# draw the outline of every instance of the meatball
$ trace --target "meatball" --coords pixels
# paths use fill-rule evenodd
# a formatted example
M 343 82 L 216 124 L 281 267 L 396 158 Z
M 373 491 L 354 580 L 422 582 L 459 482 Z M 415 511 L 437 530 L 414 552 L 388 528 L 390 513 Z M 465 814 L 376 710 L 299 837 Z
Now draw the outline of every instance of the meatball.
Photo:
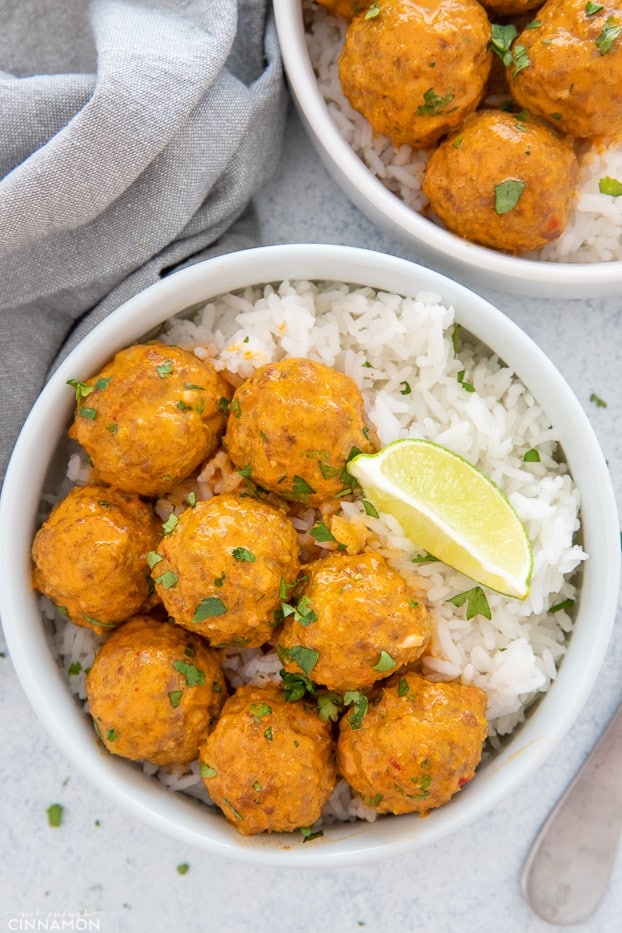
M 491 35 L 490 23 L 482 6 L 475 0 L 382 0 L 375 16 L 358 16 L 349 24 L 339 64 L 339 76 L 344 93 L 353 107 L 368 119 L 374 131 L 388 137 L 395 146 L 407 144 L 415 148 L 428 148 L 477 108 L 484 94 L 492 57 L 488 45 Z
M 144 345 L 135 345 L 121 351 L 96 376 L 84 383 L 76 383 L 76 415 L 69 434 L 84 447 L 92 462 L 97 480 L 146 496 L 159 495 L 171 489 L 188 476 L 217 448 L 226 420 L 226 405 L 231 393 L 230 388 L 209 361 L 200 360 L 192 351 L 155 342 Z
M 517 255 L 540 248 L 559 236 L 567 224 L 573 201 L 578 172 L 578 161 L 570 141 L 561 138 L 545 124 L 524 114 L 513 115 L 503 111 L 483 110 L 468 117 L 462 126 L 441 143 L 428 161 L 422 187 L 434 212 L 451 232 L 477 243 Z
M 511 92 L 516 101 L 531 112 L 545 118 L 562 131 L 576 137 L 591 139 L 596 137 L 615 138 L 622 133 L 622 96 L 619 91 L 622 80 L 622 7 L 620 3 L 586 4 L 585 0 L 548 0 L 537 13 L 537 29 L 532 24 L 519 35 L 513 46 L 513 62 L 507 69 Z
M 226 683 L 216 655 L 200 636 L 191 634 L 177 626 L 145 616 L 136 616 L 115 630 L 97 653 L 86 679 L 86 689 L 90 710 L 100 739 L 111 753 L 133 760 L 147 761 L 157 765 L 185 764 L 197 758 L 199 746 L 216 720 L 227 695 Z
M 337 747 L 337 762 L 339 770 L 355 793 L 367 804 L 379 812 L 397 814 L 415 812 L 422 814 L 447 802 L 475 773 L 487 734 L 486 695 L 480 688 L 457 683 L 433 683 L 412 672 L 391 680 L 383 689 L 378 701 L 370 704 L 357 729 L 352 727 L 349 713 L 341 718 Z
M 364 689 L 420 657 L 428 644 L 431 632 L 431 622 L 426 608 L 416 599 L 404 580 L 379 553 L 369 552 L 359 555 L 333 553 L 306 568 L 308 578 L 296 612 L 287 615 L 278 640 L 279 654 L 286 672 L 293 673 L 302 670 L 315 682 L 337 691 Z
M 359 389 L 350 377 L 318 362 L 300 358 L 290 358 L 263 366 L 234 392 L 224 442 L 233 463 L 247 472 L 253 482 L 285 499 L 316 505 L 346 490 L 351 479 L 344 468 L 353 448 L 365 452 L 372 452 L 375 448 L 364 414 L 364 403 Z
M 178 624 L 204 636 L 215 646 L 234 645 L 242 647 L 258 647 L 270 639 L 275 622 L 274 613 L 280 606 L 283 585 L 294 583 L 299 570 L 297 536 L 290 519 L 282 512 L 250 497 L 240 498 L 233 495 L 220 495 L 185 510 L 159 544 L 155 555 L 151 555 L 152 575 L 164 606 Z
M 245 685 L 226 701 L 217 724 L 200 749 L 201 773 L 210 796 L 241 835 L 249 835 L 265 832 L 286 832 L 309 826 L 316 822 L 335 785 L 334 748 L 330 725 L 319 718 L 316 706 L 302 701 L 286 702 L 281 688 L 275 685 L 260 687 Z
M 105 486 L 91 485 L 73 488 L 67 496 L 55 506 L 47 520 L 36 533 L 32 549 L 34 586 L 53 601 L 75 624 L 92 629 L 101 634 L 152 604 L 151 586 L 146 555 L 157 543 L 159 526 L 155 521 L 151 508 L 137 496 Z

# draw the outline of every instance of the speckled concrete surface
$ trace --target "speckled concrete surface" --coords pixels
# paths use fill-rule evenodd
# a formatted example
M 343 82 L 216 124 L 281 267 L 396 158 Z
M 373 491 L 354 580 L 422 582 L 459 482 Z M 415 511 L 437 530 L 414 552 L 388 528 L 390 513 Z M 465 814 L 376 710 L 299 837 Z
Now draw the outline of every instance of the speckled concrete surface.
M 622 620 L 620 616 L 601 675 L 574 727 L 539 773 L 479 822 L 453 836 L 405 856 L 355 868 L 328 871 L 262 868 L 220 860 L 167 838 L 101 796 L 61 754 L 33 715 L 7 657 L 0 658 L 0 724 L 3 738 L 0 759 L 0 930 L 65 929 L 161 933 L 195 931 L 230 933 L 499 933 L 543 933 L 555 928 L 533 916 L 521 894 L 519 880 L 523 862 L 542 821 L 584 759 L 622 696 Z M 622 502 L 622 297 L 578 302 L 536 300 L 490 291 L 485 296 L 513 318 L 551 357 L 587 411 L 609 463 L 619 506 Z M 407 249 L 382 234 L 351 205 L 323 169 L 292 112 L 283 157 L 275 178 L 257 198 L 264 243 L 291 241 L 349 243 L 417 259 Z M 590 920 L 572 928 L 580 933 L 617 933 L 622 927 L 622 857 L 620 853 L 605 900 Z M 49 828 L 45 809 L 54 801 L 64 805 L 64 817 L 60 828 Z M 592 392 L 607 402 L 606 409 L 589 402 Z

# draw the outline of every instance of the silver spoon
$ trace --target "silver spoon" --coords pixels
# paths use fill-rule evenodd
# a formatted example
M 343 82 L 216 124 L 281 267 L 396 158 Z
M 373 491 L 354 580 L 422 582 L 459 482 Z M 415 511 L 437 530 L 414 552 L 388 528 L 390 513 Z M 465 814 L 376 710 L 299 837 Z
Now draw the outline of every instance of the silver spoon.
M 616 857 L 622 825 L 622 704 L 616 712 L 584 764 L 543 825 L 525 862 L 521 880 L 522 888 L 528 902 L 536 914 L 551 924 L 566 925 L 580 922 L 594 911 L 606 890 Z

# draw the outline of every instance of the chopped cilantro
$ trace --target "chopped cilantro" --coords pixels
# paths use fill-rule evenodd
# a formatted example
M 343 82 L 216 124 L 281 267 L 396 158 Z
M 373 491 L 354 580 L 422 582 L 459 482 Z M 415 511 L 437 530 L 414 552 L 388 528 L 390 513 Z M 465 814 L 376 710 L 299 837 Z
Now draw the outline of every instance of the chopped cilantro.
M 77 403 L 81 403 L 84 399 L 94 391 L 94 387 L 74 379 L 67 380 L 67 384 L 73 387 L 75 391 L 75 398 Z
M 532 448 L 527 450 L 523 456 L 523 462 L 540 462 L 540 457 L 539 453 L 536 449 Z
M 339 693 L 333 691 L 329 691 L 318 695 L 317 698 L 318 716 L 323 722 L 328 720 L 337 721 L 344 701 Z
M 470 392 L 476 392 L 473 384 L 465 380 L 465 370 L 462 370 L 457 373 L 457 381 L 462 387 L 465 391 Z
M 491 37 L 488 46 L 502 61 L 506 67 L 510 66 L 513 60 L 511 50 L 512 44 L 517 35 L 517 30 L 516 26 L 512 24 L 507 25 L 491 24 Z
M 249 705 L 248 714 L 254 719 L 255 723 L 260 723 L 262 718 L 271 714 L 272 712 L 272 708 L 269 704 L 262 702 L 254 702 Z
M 495 212 L 500 216 L 509 212 L 515 208 L 519 201 L 525 189 L 525 184 L 522 180 L 514 178 L 509 178 L 494 186 L 495 202 Z
M 607 54 L 612 48 L 615 41 L 622 33 L 622 25 L 617 25 L 614 17 L 610 15 L 606 20 L 599 35 L 595 41 L 597 47 L 601 56 Z
M 615 197 L 619 197 L 622 196 L 622 181 L 608 176 L 599 179 L 599 192 L 603 194 Z
M 294 702 L 301 699 L 307 694 L 313 694 L 315 691 L 315 686 L 309 677 L 302 673 L 289 673 L 282 669 L 279 671 L 283 682 L 285 700 L 288 702 Z
M 188 872 L 189 868 L 190 867 L 188 863 L 182 863 L 178 864 L 176 869 L 178 874 L 183 875 L 184 875 Z
M 155 582 L 163 587 L 163 589 L 167 590 L 178 584 L 178 577 L 175 572 L 168 570 L 162 575 L 154 577 Z
M 414 556 L 411 560 L 412 563 L 422 563 L 437 562 L 439 559 L 433 555 L 426 551 L 425 551 L 420 554 Z
M 197 606 L 192 621 L 198 623 L 208 618 L 215 617 L 225 614 L 227 610 L 226 606 L 220 598 L 215 596 L 210 596 L 202 599 Z
M 390 654 L 385 650 L 381 650 L 379 659 L 376 664 L 373 665 L 373 669 L 381 673 L 385 673 L 391 670 L 396 666 L 396 662 Z
M 177 525 L 179 520 L 177 515 L 173 512 L 171 512 L 167 520 L 162 525 L 162 534 L 167 535 L 172 533 Z
M 173 369 L 173 360 L 168 360 L 161 364 L 157 368 L 157 374 L 160 378 L 164 378 L 168 375 L 170 375 Z
M 148 565 L 152 569 L 158 563 L 163 560 L 163 557 L 153 550 L 146 553 L 145 557 Z
M 317 542 L 336 542 L 337 540 L 323 520 L 318 520 L 310 530 L 309 533 Z
M 256 559 L 255 554 L 247 548 L 239 546 L 232 549 L 232 554 L 233 558 L 237 561 L 244 562 L 254 562 Z
M 590 393 L 590 402 L 600 408 L 606 408 L 608 404 L 604 400 L 595 393 Z
M 63 812 L 64 808 L 60 803 L 51 804 L 47 809 L 48 823 L 50 827 L 58 828 L 62 822 Z
M 345 706 L 353 705 L 353 710 L 347 718 L 348 723 L 352 729 L 357 730 L 361 728 L 362 722 L 368 708 L 368 698 L 358 690 L 344 692 L 343 701 Z
M 485 594 L 483 590 L 479 585 L 472 588 L 446 600 L 459 608 L 466 603 L 466 620 L 470 619 L 477 615 L 481 615 L 487 619 L 491 619 L 491 611 Z
M 297 664 L 302 671 L 309 677 L 320 656 L 319 651 L 299 645 L 295 645 L 289 648 L 279 645 L 278 649 L 279 655 L 283 663 L 291 661 Z
M 451 90 L 443 97 L 437 94 L 434 88 L 430 88 L 423 94 L 424 104 L 417 107 L 417 113 L 422 116 L 428 116 L 453 113 L 457 108 L 456 106 L 446 109 L 449 104 L 454 100 L 455 94 Z
M 175 690 L 169 692 L 168 696 L 171 706 L 175 708 L 179 706 L 183 694 L 183 690 Z
M 362 498 L 361 503 L 362 504 L 366 514 L 371 517 L 375 518 L 379 518 L 378 512 L 372 503 L 367 500 L 363 499 Z
M 190 687 L 193 686 L 205 684 L 206 680 L 204 672 L 192 664 L 182 660 L 175 660 L 172 665 L 174 669 L 183 675 L 186 681 L 186 685 Z
M 573 598 L 567 598 L 554 605 L 549 608 L 549 613 L 555 613 L 559 611 L 569 609 L 573 607 L 575 602 Z

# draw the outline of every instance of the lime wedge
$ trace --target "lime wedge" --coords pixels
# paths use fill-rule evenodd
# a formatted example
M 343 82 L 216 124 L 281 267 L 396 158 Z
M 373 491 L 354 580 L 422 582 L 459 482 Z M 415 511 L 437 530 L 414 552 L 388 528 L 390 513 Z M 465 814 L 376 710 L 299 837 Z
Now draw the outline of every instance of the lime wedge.
M 509 596 L 523 599 L 528 595 L 533 564 L 533 556 L 525 529 L 508 499 L 492 480 L 467 460 L 441 445 L 423 439 L 407 438 L 389 444 L 374 455 L 359 454 L 348 463 L 348 470 L 361 485 L 364 495 L 378 511 L 390 514 L 398 520 L 405 534 L 417 546 L 482 585 Z

